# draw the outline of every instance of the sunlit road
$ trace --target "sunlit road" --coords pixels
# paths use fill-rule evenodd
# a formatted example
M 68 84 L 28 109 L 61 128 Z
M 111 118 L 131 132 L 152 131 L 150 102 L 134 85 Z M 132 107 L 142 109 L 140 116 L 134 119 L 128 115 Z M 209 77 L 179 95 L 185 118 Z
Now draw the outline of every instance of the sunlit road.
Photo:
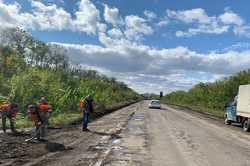
M 152 165 L 157 166 L 164 166 L 162 165 L 171 166 L 250 166 L 250 138 L 248 134 L 241 131 L 235 130 L 228 127 L 211 119 L 202 117 L 164 106 L 164 110 L 151 110 L 145 109 L 147 131 L 150 137 L 149 149 L 152 156 Z
M 100 166 L 104 165 L 113 166 L 152 166 L 244 166 L 250 166 L 250 133 L 245 133 L 238 127 L 229 127 L 224 125 L 221 120 L 214 120 L 200 114 L 190 112 L 171 108 L 165 105 L 162 110 L 156 109 L 147 109 L 148 101 L 144 101 L 122 109 L 98 119 L 90 124 L 90 128 L 91 132 L 84 133 L 80 131 L 80 127 L 64 132 L 57 132 L 55 141 L 63 144 L 70 149 L 66 151 L 50 152 L 40 157 L 23 161 L 22 165 L 39 165 L 72 166 L 81 165 Z M 19 162 L 17 158 L 9 161 L 9 165 Z

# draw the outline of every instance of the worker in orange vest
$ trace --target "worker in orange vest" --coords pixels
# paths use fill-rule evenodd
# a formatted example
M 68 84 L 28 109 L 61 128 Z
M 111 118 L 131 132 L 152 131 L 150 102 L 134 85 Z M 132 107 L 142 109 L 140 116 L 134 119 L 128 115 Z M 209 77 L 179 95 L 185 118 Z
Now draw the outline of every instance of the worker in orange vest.
M 37 105 L 34 101 L 30 106 L 29 104 L 28 110 L 28 114 L 32 121 L 33 121 L 36 128 L 36 130 L 35 134 L 32 138 L 25 140 L 28 141 L 35 139 L 42 141 L 43 141 L 47 140 L 45 138 L 47 135 L 48 120 L 50 113 L 51 115 L 52 109 L 52 108 L 48 103 L 45 97 L 41 97 L 41 98 L 38 104 Z
M 12 103 L 8 103 L 10 104 L 6 104 L 0 105 L 0 109 L 2 120 L 2 128 L 4 133 L 6 133 L 6 119 L 9 119 L 10 123 L 10 127 L 12 132 L 15 133 L 16 133 L 15 124 L 16 116 L 19 111 L 19 108 L 18 104 Z
M 38 105 L 39 109 L 40 116 L 42 124 L 41 129 L 41 139 L 44 139 L 47 135 L 47 130 L 49 122 L 49 118 L 52 112 L 52 109 L 51 105 L 49 105 L 45 97 L 41 97 L 41 98 Z
M 87 96 L 83 99 L 80 101 L 80 107 L 83 112 L 83 118 L 82 127 L 82 131 L 89 131 L 87 127 L 88 127 L 90 112 L 91 114 L 94 110 L 95 105 L 94 101 L 90 95 Z
M 39 106 L 34 102 L 32 104 L 28 106 L 28 117 L 33 121 L 36 128 L 35 131 L 35 133 L 32 138 L 25 140 L 28 141 L 35 139 L 40 140 L 41 138 L 41 130 L 42 122 L 39 110 Z

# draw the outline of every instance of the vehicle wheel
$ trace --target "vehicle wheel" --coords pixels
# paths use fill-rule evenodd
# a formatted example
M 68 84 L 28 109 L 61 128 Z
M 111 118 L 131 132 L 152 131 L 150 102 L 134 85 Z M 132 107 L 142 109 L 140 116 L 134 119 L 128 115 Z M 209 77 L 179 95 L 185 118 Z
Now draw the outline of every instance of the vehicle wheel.
M 250 130 L 250 123 L 249 119 L 248 119 L 244 121 L 243 125 L 243 129 L 246 133 L 247 132 Z
M 229 119 L 228 121 L 227 115 L 225 115 L 225 119 L 224 123 L 227 125 L 231 125 L 231 121 Z
M 226 118 L 224 122 L 225 122 L 226 125 L 231 125 L 231 121 Z

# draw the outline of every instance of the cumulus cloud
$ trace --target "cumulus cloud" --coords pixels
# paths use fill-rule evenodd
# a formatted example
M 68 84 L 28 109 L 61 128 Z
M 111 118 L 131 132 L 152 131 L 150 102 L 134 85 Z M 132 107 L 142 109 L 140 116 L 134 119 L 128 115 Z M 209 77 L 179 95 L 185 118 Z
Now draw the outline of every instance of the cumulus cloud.
M 237 35 L 250 38 L 250 25 L 245 25 L 241 26 L 237 26 L 233 28 L 235 29 L 233 30 L 236 35 L 237 33 Z
M 157 26 L 162 27 L 163 27 L 169 24 L 169 20 L 167 19 L 162 19 L 164 20 L 160 20 L 157 24 Z
M 105 9 L 104 7 L 104 18 L 106 22 L 110 23 L 114 26 L 116 26 L 120 25 L 124 23 L 123 20 L 119 14 L 119 10 L 116 8 L 111 8 L 107 5 L 104 5 Z
M 68 30 L 82 32 L 93 35 L 97 35 L 98 39 L 105 46 L 91 45 L 82 45 L 57 43 L 65 48 L 69 54 L 69 57 L 72 63 L 81 65 L 85 67 L 96 69 L 101 72 L 117 78 L 125 82 L 136 89 L 141 92 L 156 90 L 168 92 L 181 89 L 188 89 L 193 85 L 201 81 L 211 81 L 232 74 L 241 70 L 249 68 L 250 62 L 250 49 L 238 50 L 229 49 L 222 52 L 215 52 L 206 54 L 193 51 L 185 47 L 168 48 L 158 49 L 142 44 L 141 40 L 147 35 L 152 35 L 154 31 L 152 23 L 156 23 L 159 26 L 165 26 L 170 22 L 174 20 L 191 26 L 187 30 L 175 32 L 177 37 L 190 36 L 197 35 L 202 33 L 211 34 L 220 34 L 225 33 L 231 30 L 237 35 L 250 37 L 250 26 L 237 14 L 232 11 L 228 10 L 217 16 L 209 16 L 202 8 L 178 11 L 167 10 L 167 17 L 160 19 L 151 11 L 144 11 L 144 16 L 130 15 L 124 17 L 120 16 L 118 9 L 104 5 L 104 20 L 101 21 L 100 12 L 94 4 L 89 0 L 83 0 L 79 1 L 78 7 L 72 15 L 62 8 L 54 4 L 46 5 L 40 1 L 30 1 L 32 10 L 28 12 L 23 12 L 20 3 L 5 4 L 0 0 L 0 18 L 1 26 L 9 27 L 20 26 L 28 29 L 51 30 Z
M 47 6 L 42 3 L 38 1 L 31 1 L 31 5 L 33 8 L 32 19 L 33 17 L 32 23 L 30 26 L 30 28 L 34 29 L 47 30 L 62 30 L 66 28 L 66 27 L 70 27 L 72 26 L 72 22 L 71 15 L 61 8 L 59 8 L 54 4 Z
M 137 40 L 140 39 L 140 35 L 148 35 L 153 33 L 153 31 L 152 27 L 147 24 L 147 22 L 144 18 L 134 15 L 130 15 L 125 17 L 125 21 L 126 27 L 125 34 L 127 38 L 133 40 L 133 39 Z
M 204 9 L 198 8 L 197 9 L 185 10 L 179 11 L 167 10 L 167 13 L 168 17 L 177 19 L 186 23 L 191 23 L 196 22 L 206 24 L 210 23 L 216 18 L 212 17 L 209 17 L 206 13 Z
M 124 38 L 124 36 L 123 32 L 119 29 L 114 28 L 108 31 L 109 36 L 113 37 L 111 38 L 119 39 Z
M 23 27 L 24 29 L 41 30 L 55 30 L 59 31 L 64 30 L 69 30 L 73 31 L 82 32 L 92 35 L 97 35 L 99 39 L 103 44 L 107 46 L 111 44 L 122 43 L 127 43 L 141 40 L 145 35 L 149 35 L 153 33 L 153 30 L 149 24 L 149 20 L 135 15 L 127 15 L 124 20 L 120 15 L 118 8 L 111 8 L 107 5 L 104 5 L 104 18 L 105 24 L 101 19 L 100 12 L 93 3 L 89 0 L 81 0 L 79 1 L 77 10 L 72 15 L 61 7 L 59 7 L 55 4 L 45 4 L 40 1 L 34 1 L 30 0 L 31 6 L 31 10 L 28 12 L 22 12 L 20 4 L 16 2 L 11 4 L 5 4 L 2 2 L 0 2 L 0 20 L 2 24 L 0 26 L 9 27 Z M 145 11 L 145 15 L 148 17 L 153 18 L 155 13 L 149 11 Z M 110 22 L 111 26 L 106 25 Z
M 218 24 L 214 23 L 216 24 L 206 25 L 200 25 L 196 28 L 190 28 L 186 31 L 176 31 L 176 36 L 179 37 L 188 37 L 196 35 L 203 33 L 210 34 L 221 34 L 227 32 L 228 32 L 229 28 L 229 26 L 218 26 Z
M 154 12 L 147 10 L 146 11 L 145 9 L 144 14 L 149 20 L 153 20 L 153 19 L 157 18 L 157 16 Z
M 244 36 L 249 37 L 249 33 L 247 33 L 249 26 L 245 25 L 244 20 L 237 14 L 230 10 L 226 9 L 224 13 L 218 16 L 209 16 L 205 11 L 205 10 L 200 8 L 196 8 L 196 9 L 185 10 L 175 11 L 171 10 L 167 10 L 167 15 L 169 18 L 177 20 L 186 24 L 189 24 L 194 27 L 192 27 L 185 31 L 179 31 L 181 30 L 176 31 L 176 36 L 179 37 L 188 37 L 199 34 L 203 33 L 206 34 L 220 34 L 224 33 L 229 32 L 229 31 L 231 27 L 236 35 L 240 35 Z
M 244 51 L 229 51 L 222 53 L 217 53 L 201 54 L 184 47 L 180 47 L 169 49 L 157 49 L 144 45 L 129 44 L 117 45 L 109 48 L 93 45 L 84 45 L 64 44 L 58 43 L 65 47 L 70 56 L 72 63 L 75 63 L 90 66 L 94 68 L 101 69 L 100 71 L 109 71 L 109 75 L 116 76 L 123 75 L 122 80 L 132 84 L 133 81 L 138 81 L 138 85 L 134 84 L 132 85 L 137 87 L 137 90 L 145 86 L 137 86 L 142 85 L 142 79 L 145 84 L 152 84 L 153 86 L 162 85 L 164 90 L 168 90 L 169 84 L 176 84 L 176 89 L 189 89 L 192 85 L 201 81 L 214 81 L 214 80 L 237 72 L 248 68 L 250 64 L 250 50 Z M 163 81 L 164 84 L 158 84 L 158 81 Z M 155 81 L 150 82 L 154 76 Z M 172 89 L 175 86 L 171 85 Z M 174 79 L 171 82 L 170 79 Z
M 218 18 L 221 22 L 225 24 L 229 24 L 229 25 L 231 24 L 239 26 L 243 25 L 244 21 L 239 15 L 229 10 L 227 11 L 223 14 L 221 14 Z
M 24 27 L 29 26 L 33 24 L 34 16 L 28 13 L 22 13 L 20 12 L 21 8 L 20 4 L 19 4 L 16 2 L 12 4 L 9 4 L 7 5 L 2 2 L 4 1 L 0 1 L 0 17 L 1 27 L 8 27 L 19 26 Z
M 76 18 L 76 20 L 74 20 L 74 25 L 76 30 L 77 30 L 91 34 L 96 34 L 96 33 L 98 26 L 100 18 L 100 14 L 99 11 L 93 3 L 89 0 L 81 0 L 79 6 L 79 10 L 75 12 Z
M 30 12 L 22 12 L 20 4 L 16 2 L 12 4 L 5 4 L 0 1 L 0 20 L 2 24 L 0 26 L 10 27 L 14 27 L 18 26 L 22 27 L 26 29 L 51 30 L 69 30 L 83 32 L 90 34 L 95 34 L 99 28 L 103 28 L 100 22 L 100 15 L 99 11 L 95 6 L 90 0 L 81 0 L 79 3 L 78 9 L 75 13 L 75 19 L 72 18 L 71 14 L 66 11 L 62 8 L 57 6 L 58 5 L 52 4 L 46 5 L 39 1 L 34 1 L 32 0 L 30 1 L 32 9 Z
M 250 51 L 240 52 L 231 52 L 231 51 L 221 54 L 217 54 L 213 53 L 204 55 L 205 54 L 200 54 L 183 47 L 179 47 L 172 49 L 163 49 L 159 50 L 142 45 L 138 46 L 133 46 L 129 45 L 112 48 L 104 48 L 99 46 L 87 45 L 78 45 L 62 44 L 69 51 L 72 62 L 102 68 L 113 73 L 117 73 L 114 75 L 125 75 L 127 76 L 122 78 L 128 83 L 138 80 L 137 89 L 140 89 L 146 86 L 139 86 L 143 82 L 150 85 L 149 77 L 155 80 L 150 83 L 154 86 L 158 84 L 156 80 L 164 82 L 163 87 L 167 89 L 167 84 L 172 83 L 167 78 L 171 79 L 176 84 L 176 88 L 186 89 L 201 80 L 200 76 L 212 75 L 208 78 L 202 78 L 205 81 L 210 81 L 246 68 L 250 65 Z M 187 77 L 188 73 L 195 73 L 200 77 L 188 77 L 188 82 L 182 81 L 187 79 L 182 77 Z M 180 77 L 173 79 L 176 74 Z M 137 77 L 131 77 L 131 75 L 137 75 Z M 135 86 L 134 82 L 133 86 Z

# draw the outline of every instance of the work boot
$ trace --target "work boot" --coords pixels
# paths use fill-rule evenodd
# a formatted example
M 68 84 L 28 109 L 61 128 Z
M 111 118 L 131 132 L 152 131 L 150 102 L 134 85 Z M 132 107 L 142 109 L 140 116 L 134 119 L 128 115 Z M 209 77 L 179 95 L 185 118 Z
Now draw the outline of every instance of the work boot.
M 44 137 L 38 137 L 37 140 L 41 142 L 47 142 L 48 140 Z
M 84 132 L 88 132 L 91 131 L 87 128 L 83 128 L 82 131 Z

